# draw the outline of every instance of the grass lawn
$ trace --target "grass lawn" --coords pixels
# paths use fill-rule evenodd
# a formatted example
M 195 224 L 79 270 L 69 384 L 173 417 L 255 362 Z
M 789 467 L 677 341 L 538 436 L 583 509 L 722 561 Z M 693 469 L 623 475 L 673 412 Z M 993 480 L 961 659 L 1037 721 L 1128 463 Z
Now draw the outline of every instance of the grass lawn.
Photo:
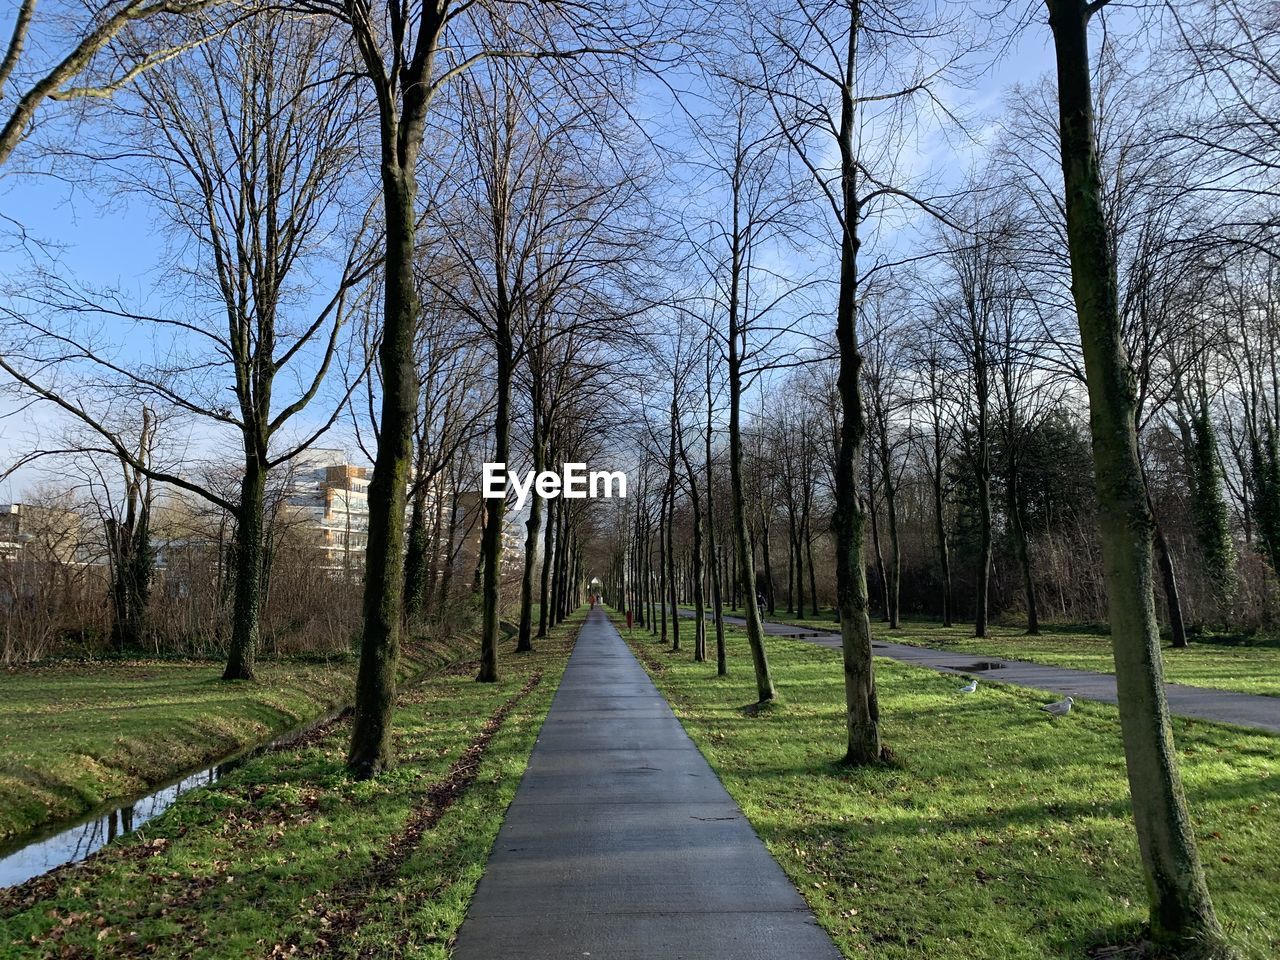
M 1082 702 L 1067 719 L 1054 720 L 1034 709 L 1051 697 L 989 681 L 975 697 L 959 696 L 959 679 L 877 658 L 879 697 L 886 741 L 899 757 L 895 766 L 869 770 L 845 770 L 833 762 L 843 751 L 843 692 L 839 653 L 801 641 L 772 638 L 767 648 L 782 702 L 751 717 L 743 709 L 755 696 L 745 635 L 734 628 L 728 632 L 731 677 L 715 679 L 714 664 L 694 664 L 687 653 L 674 655 L 647 637 L 632 642 L 696 743 L 847 957 L 1030 960 L 1083 957 L 1093 945 L 1123 942 L 1136 935 L 1145 920 L 1146 902 L 1130 816 L 1116 708 Z M 1280 957 L 1280 739 L 1203 722 L 1174 720 L 1183 773 L 1210 886 L 1220 915 L 1245 958 Z
M 128 797 L 317 716 L 349 700 L 354 686 L 355 661 L 350 658 L 327 663 L 311 661 L 260 661 L 257 679 L 250 683 L 220 681 L 222 664 L 196 661 L 62 662 L 12 670 L 0 676 L 0 843 L 42 825 L 84 813 L 113 798 Z M 456 642 L 421 648 L 405 661 L 407 671 L 455 659 L 464 652 Z
M 528 655 L 516 655 L 504 646 L 498 684 L 476 684 L 471 664 L 435 675 L 401 693 L 395 717 L 397 767 L 371 782 L 353 782 L 343 768 L 350 727 L 345 720 L 311 742 L 257 757 L 211 787 L 186 795 L 161 817 L 82 864 L 0 893 L 0 955 L 7 957 L 259 957 L 300 955 L 445 958 L 549 706 L 583 615 L 578 613 Z
M 1044 625 L 1040 636 L 1027 636 L 1020 627 L 990 626 L 991 636 L 982 640 L 972 636 L 972 624 L 960 624 L 948 628 L 931 621 L 905 621 L 899 630 L 890 630 L 884 623 L 872 621 L 872 633 L 877 639 L 972 654 L 1022 660 L 1103 673 L 1115 673 L 1109 636 L 1093 631 L 1052 624 Z M 1164 645 L 1165 678 L 1171 682 L 1271 696 L 1280 696 L 1280 646 L 1251 646 L 1208 641 L 1194 642 L 1183 650 Z M 818 617 L 800 620 L 780 610 L 769 620 L 817 629 L 838 629 L 830 610 Z M 740 616 L 740 612 L 726 609 L 726 614 Z

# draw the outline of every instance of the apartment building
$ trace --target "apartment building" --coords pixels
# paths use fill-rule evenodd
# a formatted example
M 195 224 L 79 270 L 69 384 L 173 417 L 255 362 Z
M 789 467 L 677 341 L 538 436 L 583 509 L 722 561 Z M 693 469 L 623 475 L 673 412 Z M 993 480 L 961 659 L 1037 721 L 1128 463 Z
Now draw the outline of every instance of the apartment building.
M 300 454 L 290 465 L 282 490 L 284 506 L 314 532 L 316 543 L 323 556 L 322 567 L 331 571 L 362 571 L 364 554 L 367 545 L 369 512 L 368 492 L 370 468 L 349 464 L 342 449 L 314 448 Z

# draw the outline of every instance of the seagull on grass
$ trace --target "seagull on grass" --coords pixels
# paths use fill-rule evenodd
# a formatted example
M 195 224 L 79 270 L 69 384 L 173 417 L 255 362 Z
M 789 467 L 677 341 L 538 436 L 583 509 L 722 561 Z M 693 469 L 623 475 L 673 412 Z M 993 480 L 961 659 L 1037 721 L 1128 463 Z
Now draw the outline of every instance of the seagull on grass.
M 978 684 L 978 679 L 972 679 L 968 684 L 959 689 L 960 694 L 972 694 L 976 692 Z
M 1073 697 L 1067 696 L 1062 700 L 1042 706 L 1039 709 L 1048 713 L 1053 716 L 1066 716 L 1070 711 L 1074 702 Z

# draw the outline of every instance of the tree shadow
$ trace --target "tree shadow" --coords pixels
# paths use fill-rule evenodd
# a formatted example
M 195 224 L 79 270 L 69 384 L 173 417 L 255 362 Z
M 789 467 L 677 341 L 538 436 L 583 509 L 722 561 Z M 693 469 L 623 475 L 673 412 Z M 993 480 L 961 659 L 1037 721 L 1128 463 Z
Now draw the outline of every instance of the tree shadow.
M 779 712 L 782 707 L 777 697 L 767 701 L 757 701 L 743 705 L 737 708 L 737 712 L 751 718 L 766 716 Z

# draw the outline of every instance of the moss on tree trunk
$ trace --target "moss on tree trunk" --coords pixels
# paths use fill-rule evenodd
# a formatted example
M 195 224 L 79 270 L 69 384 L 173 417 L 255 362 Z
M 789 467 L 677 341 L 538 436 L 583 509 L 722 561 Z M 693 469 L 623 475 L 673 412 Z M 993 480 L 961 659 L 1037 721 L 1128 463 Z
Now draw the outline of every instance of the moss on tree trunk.
M 412 141 L 399 145 L 393 128 L 384 127 L 382 182 L 386 229 L 383 332 L 378 357 L 383 389 L 378 447 L 368 492 L 369 512 L 363 609 L 364 627 L 357 681 L 353 729 L 347 764 L 357 778 L 373 777 L 391 764 L 391 728 L 401 627 L 404 578 L 406 489 L 412 450 L 412 430 L 419 389 L 414 347 L 416 327 L 420 310 L 414 275 L 415 197 L 414 169 L 417 153 Z
M 1095 138 L 1087 30 L 1092 8 L 1082 0 L 1047 0 L 1057 62 L 1061 147 L 1073 295 L 1077 308 L 1089 396 L 1100 527 L 1115 661 L 1120 718 L 1137 834 L 1149 897 L 1152 938 L 1186 957 L 1228 954 L 1205 881 L 1182 788 L 1164 692 L 1152 579 L 1153 522 L 1143 481 L 1135 423 L 1135 382 L 1123 345 L 1117 293 L 1116 267 L 1103 206 L 1103 189 Z

